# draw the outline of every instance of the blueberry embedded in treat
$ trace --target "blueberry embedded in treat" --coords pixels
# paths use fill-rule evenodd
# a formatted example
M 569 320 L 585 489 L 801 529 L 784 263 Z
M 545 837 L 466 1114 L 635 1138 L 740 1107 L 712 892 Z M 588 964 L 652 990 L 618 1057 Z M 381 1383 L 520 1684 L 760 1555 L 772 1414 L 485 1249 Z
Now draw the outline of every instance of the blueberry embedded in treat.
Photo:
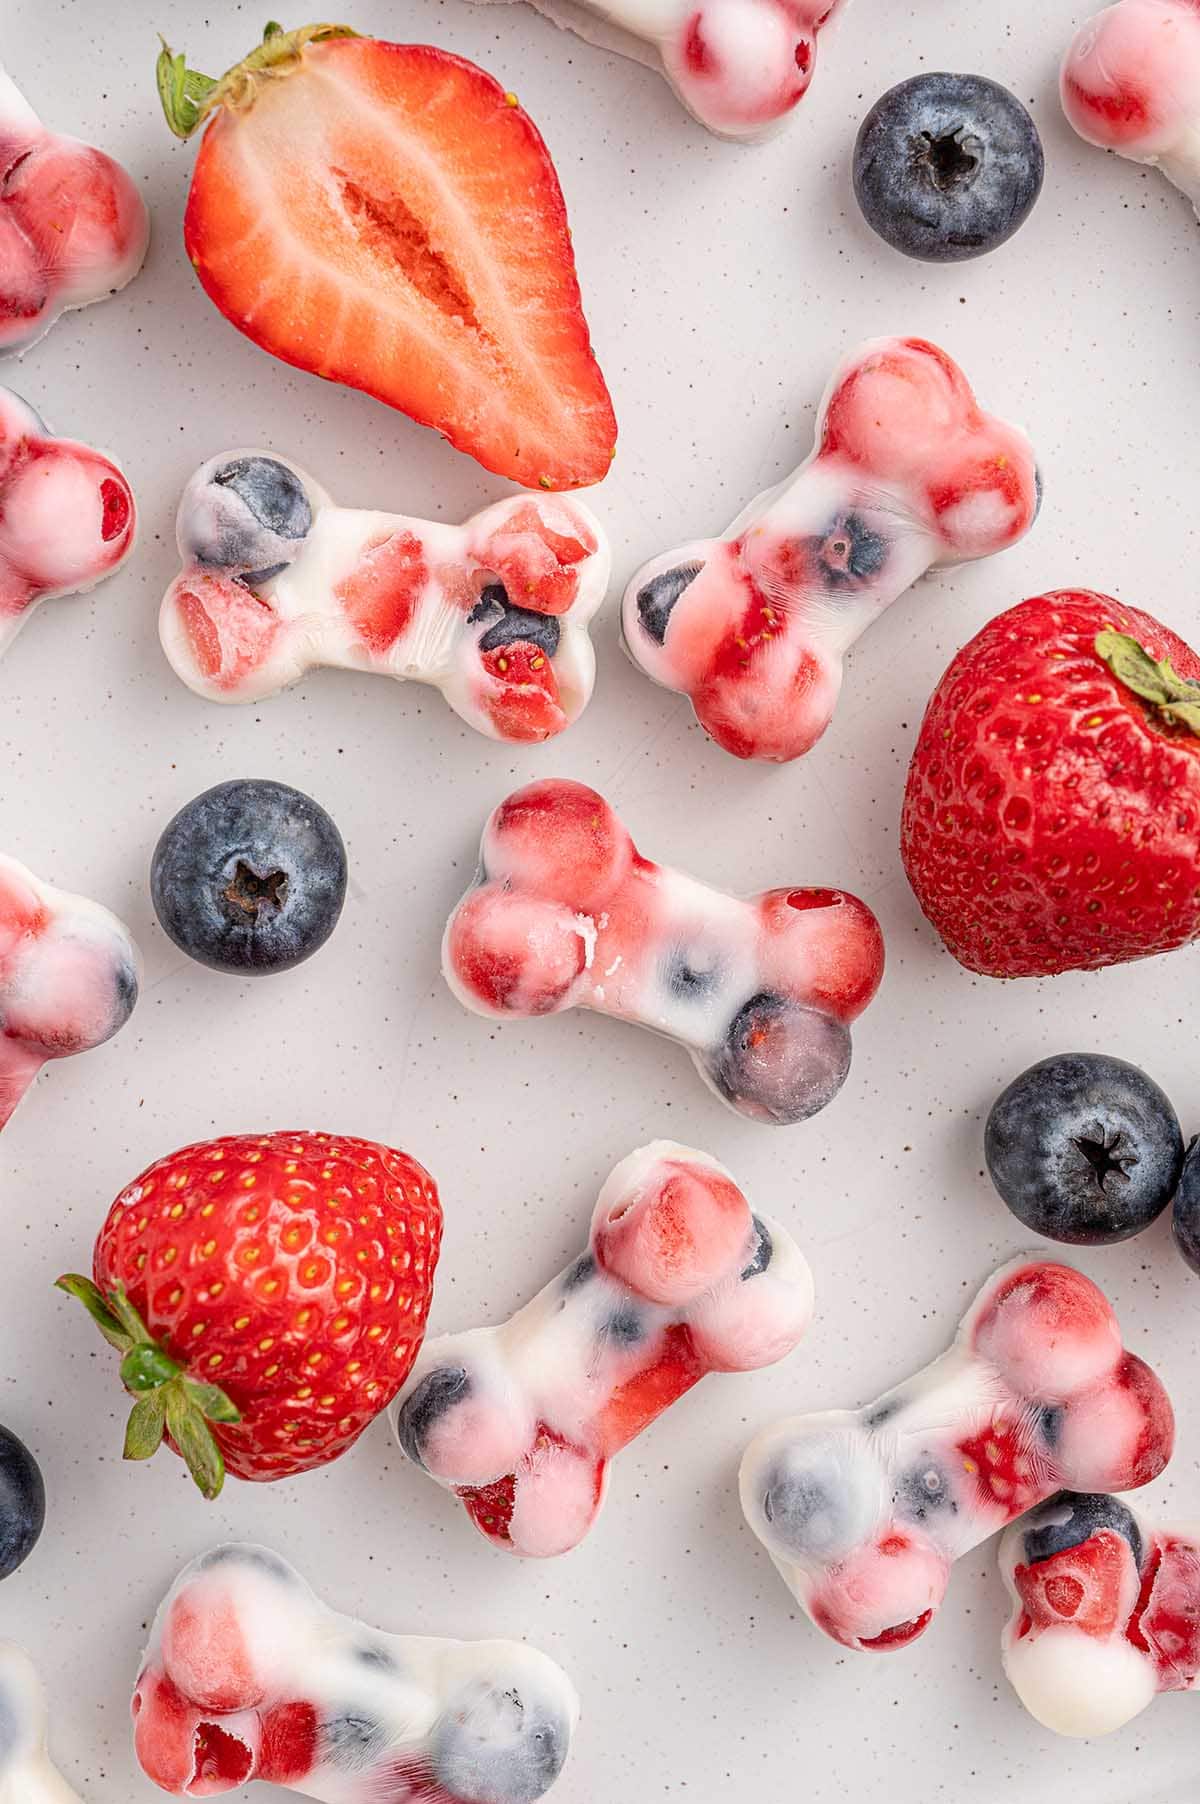
M 295 560 L 313 525 L 313 507 L 300 475 L 281 462 L 261 455 L 213 459 L 191 477 L 178 510 L 180 551 L 186 560 L 211 569 L 225 570 L 249 584 L 265 583 Z
M 6 1428 L 0 1428 L 0 1580 L 8 1577 L 22 1565 L 38 1542 L 44 1526 L 46 1504 L 44 1483 L 39 1466 L 27 1447 Z
M 898 1510 L 906 1519 L 924 1522 L 933 1515 L 957 1513 L 958 1505 L 951 1489 L 949 1476 L 936 1456 L 923 1451 L 896 1479 L 895 1502 Z
M 229 1565 L 247 1567 L 289 1587 L 297 1587 L 303 1584 L 298 1573 L 284 1559 L 265 1547 L 248 1543 L 228 1543 L 219 1546 L 198 1557 L 190 1570 L 198 1573 Z
M 535 645 L 551 659 L 558 653 L 561 636 L 561 626 L 558 617 L 510 606 L 505 608 L 501 616 L 484 634 L 479 642 L 479 651 L 486 653 L 519 642 Z
M 1064 1054 L 1040 1061 L 1011 1082 L 994 1104 L 985 1127 L 985 1156 L 992 1182 L 1011 1211 L 1031 1230 L 1068 1245 L 1109 1244 L 1139 1233 L 1159 1215 L 1175 1193 L 1183 1161 L 1183 1138 L 1175 1111 L 1161 1089 L 1136 1066 L 1102 1054 Z
M 761 1498 L 762 1516 L 770 1528 L 770 1544 L 795 1559 L 822 1563 L 853 1541 L 855 1531 L 843 1476 L 834 1464 L 822 1460 L 822 1449 L 816 1448 L 807 1454 L 798 1450 L 791 1458 L 777 1463 L 768 1474 Z
M 318 1757 L 343 1772 L 359 1772 L 372 1765 L 383 1751 L 388 1741 L 388 1732 L 383 1724 L 366 1712 L 345 1711 L 321 1721 L 318 1733 Z
M 841 1089 L 850 1068 L 851 1044 L 849 1029 L 832 1017 L 774 993 L 760 992 L 744 1004 L 732 1021 L 721 1046 L 705 1061 L 708 1072 L 719 1093 L 745 1114 L 782 1126 L 803 1121 L 825 1107 Z
M 766 1226 L 758 1216 L 754 1215 L 752 1219 L 756 1239 L 753 1253 L 749 1262 L 740 1273 L 740 1280 L 744 1282 L 759 1275 L 768 1268 L 773 1257 L 774 1249 L 772 1238 Z
M 440 1367 L 428 1373 L 405 1400 L 396 1416 L 396 1432 L 402 1448 L 413 1463 L 423 1466 L 422 1448 L 430 1432 L 440 1419 L 469 1395 L 472 1387 L 469 1375 L 464 1367 Z
M 293 968 L 322 948 L 340 918 L 347 884 L 347 860 L 340 832 L 326 811 L 304 793 L 268 780 L 234 780 L 211 788 L 184 806 L 164 830 L 155 850 L 151 871 L 151 896 L 161 927 L 180 949 L 209 968 L 246 975 L 268 974 Z
M 596 1259 L 589 1253 L 581 1256 L 566 1272 L 563 1277 L 563 1291 L 570 1294 L 592 1279 L 596 1271 Z
M 838 588 L 854 582 L 870 580 L 879 574 L 887 560 L 889 548 L 887 539 L 867 526 L 859 515 L 851 513 L 833 524 L 819 543 L 817 560 L 831 587 Z
M 470 1804 L 535 1804 L 557 1779 L 565 1763 L 570 1736 L 570 1723 L 552 1706 L 527 1700 L 519 1690 L 475 1681 L 461 1691 L 437 1720 L 430 1737 L 431 1768 L 435 1781 L 455 1799 L 470 1800 Z
M 632 1303 L 624 1303 L 601 1323 L 600 1333 L 602 1338 L 610 1339 L 623 1346 L 636 1345 L 645 1336 L 645 1323 L 642 1316 Z
M 661 647 L 664 643 L 671 614 L 681 595 L 700 573 L 704 566 L 698 563 L 679 566 L 655 576 L 637 593 L 638 619 L 647 636 Z
M 1036 126 L 1025 107 L 1009 91 L 985 77 L 928 71 L 893 87 L 870 109 L 859 131 L 853 159 L 853 188 L 866 221 L 887 243 L 907 256 L 931 262 L 959 261 L 982 255 L 1004 243 L 1021 226 L 1041 192 L 1045 159 Z
M 1128 1542 L 1137 1568 L 1141 1570 L 1144 1557 L 1143 1537 L 1134 1515 L 1119 1498 L 1109 1494 L 1063 1492 L 1036 1509 L 1026 1518 L 1022 1535 L 1025 1563 L 1035 1564 L 1083 1544 L 1103 1529 L 1116 1533 Z
M 673 943 L 660 960 L 660 982 L 669 994 L 681 1000 L 702 1003 L 715 993 L 725 975 L 726 963 L 716 952 L 710 952 L 704 957 L 699 957 L 697 946 Z

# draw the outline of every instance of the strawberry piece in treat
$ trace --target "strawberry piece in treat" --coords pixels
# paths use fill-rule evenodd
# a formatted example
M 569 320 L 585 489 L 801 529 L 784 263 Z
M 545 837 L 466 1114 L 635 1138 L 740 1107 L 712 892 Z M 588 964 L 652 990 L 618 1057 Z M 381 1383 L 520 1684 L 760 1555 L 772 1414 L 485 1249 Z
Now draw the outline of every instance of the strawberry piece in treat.
M 43 600 L 88 591 L 115 572 L 133 549 L 136 525 L 134 499 L 125 476 L 106 456 L 77 441 L 53 437 L 33 409 L 11 390 L 0 388 L 0 655 Z
M 268 1481 L 323 1467 L 346 1451 L 393 1396 L 407 1375 L 422 1340 L 441 1239 L 441 1211 L 433 1180 L 416 1161 L 392 1148 L 348 1137 L 306 1132 L 231 1137 L 188 1147 L 157 1161 L 118 1196 L 96 1242 L 93 1277 L 64 1277 L 59 1285 L 85 1304 L 105 1338 L 122 1354 L 121 1378 L 136 1400 L 126 1434 L 126 1458 L 150 1458 L 165 1437 L 208 1498 L 219 1494 L 226 1469 L 241 1478 Z M 224 1666 L 240 1676 L 244 1664 L 227 1649 Z
M 792 1417 L 759 1435 L 744 1455 L 739 1483 L 744 1514 L 802 1608 L 819 1627 L 848 1648 L 894 1651 L 922 1634 L 941 1605 L 954 1563 L 997 1530 L 1068 1485 L 1134 1487 L 1159 1475 L 1173 1451 L 1174 1422 L 1167 1394 L 1149 1367 L 1124 1352 L 1108 1300 L 1083 1274 L 1050 1261 L 1022 1258 L 996 1272 L 971 1305 L 947 1354 L 863 1409 Z M 1088 1569 L 1063 1566 L 1050 1597 L 1073 1607 L 1098 1637 L 1107 1619 L 1106 1591 L 1115 1570 L 1110 1550 L 1101 1551 Z M 1022 1595 L 1021 1636 L 1048 1601 Z M 1121 1566 L 1131 1608 L 1137 1589 L 1136 1567 Z M 1076 1544 L 1065 1540 L 1043 1546 L 1039 1558 Z M 1084 1585 L 1077 1596 L 1067 1578 Z
M 1122 1498 L 1101 1493 L 1064 1492 L 1010 1528 L 1000 1543 L 1000 1567 L 1012 1600 L 1012 1613 L 1001 1640 L 1005 1669 L 1024 1705 L 1039 1721 L 1060 1734 L 1080 1737 L 1107 1734 L 1135 1717 L 1160 1691 L 1195 1690 L 1200 1679 L 1200 1529 L 1194 1526 L 1155 1528 Z
M 524 1557 L 546 1557 L 569 1551 L 583 1539 L 601 1509 L 610 1458 L 711 1371 L 748 1371 L 777 1362 L 796 1346 L 811 1319 L 812 1285 L 807 1263 L 782 1227 L 755 1214 L 727 1171 L 706 1155 L 661 1141 L 628 1156 L 608 1177 L 596 1202 L 588 1248 L 506 1324 L 443 1337 L 427 1345 L 392 1413 L 397 1439 L 406 1456 L 462 1501 L 474 1525 L 493 1542 Z
M 591 696 L 596 666 L 587 628 L 606 591 L 611 557 L 599 525 L 578 501 L 560 497 L 514 497 L 484 510 L 461 527 L 339 506 L 302 469 L 266 452 L 234 451 L 210 459 L 191 477 L 179 505 L 176 535 L 184 568 L 167 592 L 160 612 L 160 635 L 167 657 L 181 679 L 204 698 L 226 702 L 261 701 L 296 682 L 317 664 L 424 682 L 439 688 L 457 713 L 480 731 L 511 743 L 536 742 L 559 733 L 577 717 Z
M 146 1776 L 171 1795 L 197 1798 L 228 1794 L 255 1780 L 291 1789 L 328 1804 L 471 1804 L 508 1798 L 534 1804 L 557 1780 L 567 1757 L 578 1714 L 578 1700 L 567 1676 L 544 1655 L 523 1644 L 499 1640 L 468 1642 L 388 1633 L 332 1612 L 285 1561 L 263 1547 L 234 1543 L 202 1555 L 181 1573 L 158 1611 L 132 1701 L 137 1759 Z M 256 1650 L 255 1696 L 237 1703 L 247 1648 Z
M 1197 126 L 1200 122 L 1200 14 L 1193 0 L 1120 0 L 1081 25 L 1063 60 L 1060 83 L 1061 100 L 1068 120 L 1084 140 L 1130 159 L 1158 167 L 1196 206 L 1200 204 L 1200 163 L 1196 151 Z
M 850 1060 L 849 1023 L 870 1003 L 882 976 L 883 952 L 878 924 L 865 904 L 839 890 L 780 891 L 749 898 L 733 898 L 639 855 L 628 832 L 602 796 L 582 784 L 550 779 L 517 791 L 498 806 L 484 827 L 478 878 L 449 920 L 443 946 L 443 975 L 464 1006 L 489 1017 L 538 1015 L 578 1005 L 651 1027 L 686 1046 L 705 1081 L 739 1114 L 778 1124 L 799 1122 L 828 1104 L 845 1080 Z
M 346 26 L 317 25 L 286 33 L 272 26 L 260 46 L 216 83 L 198 76 L 164 46 L 158 81 L 168 123 L 183 138 L 207 121 L 185 214 L 184 243 L 200 281 L 217 306 L 246 336 L 287 363 L 365 391 L 438 431 L 485 466 L 531 489 L 569 489 L 602 481 L 615 453 L 616 423 L 583 316 L 564 201 L 549 153 L 531 119 L 492 76 L 449 51 L 360 38 Z
M 928 705 L 909 768 L 901 826 L 901 855 L 917 901 L 953 956 L 969 970 L 997 977 L 1040 976 L 1105 966 L 1170 950 L 1200 935 L 1200 893 L 1193 874 L 1200 851 L 1200 657 L 1152 616 L 1090 591 L 1059 591 L 1032 598 L 994 618 L 955 656 Z
M 0 854 L 0 1131 L 6 1126 L 15 1108 L 46 1063 L 99 1047 L 125 1026 L 138 998 L 140 956 L 126 926 L 101 905 L 44 883 L 19 862 Z
M 102 151 L 46 129 L 6 73 L 0 70 L 0 352 L 24 351 L 47 331 L 63 311 L 93 303 L 124 287 L 140 270 L 149 241 L 149 212 L 128 172 Z
M 981 410 L 960 368 L 938 347 L 919 339 L 883 339 L 866 344 L 836 369 L 819 416 L 815 449 L 796 472 L 747 505 L 722 538 L 698 541 L 657 557 L 636 573 L 624 594 L 622 622 L 625 645 L 635 663 L 656 682 L 690 698 L 700 723 L 718 744 L 738 757 L 784 762 L 808 752 L 830 724 L 842 683 L 844 655 L 871 623 L 927 570 L 992 555 L 1020 540 L 1036 519 L 1041 493 L 1033 451 L 1022 432 Z

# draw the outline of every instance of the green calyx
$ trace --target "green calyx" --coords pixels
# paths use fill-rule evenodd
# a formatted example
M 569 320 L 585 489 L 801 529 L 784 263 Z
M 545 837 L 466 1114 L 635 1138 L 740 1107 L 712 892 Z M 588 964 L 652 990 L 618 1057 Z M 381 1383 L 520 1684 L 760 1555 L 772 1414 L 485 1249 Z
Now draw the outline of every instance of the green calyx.
M 1151 721 L 1163 731 L 1189 733 L 1200 736 L 1200 684 L 1178 676 L 1168 658 L 1158 662 L 1131 636 L 1112 629 L 1104 629 L 1094 639 L 1094 650 L 1118 681 L 1147 706 Z
M 182 1366 L 155 1342 L 121 1285 L 106 1295 L 88 1278 L 70 1273 L 57 1280 L 57 1287 L 83 1304 L 106 1340 L 122 1354 L 120 1373 L 124 1385 L 136 1399 L 125 1430 L 124 1458 L 145 1461 L 159 1449 L 165 1433 L 169 1433 L 203 1495 L 211 1500 L 220 1494 L 225 1476 L 224 1461 L 210 1424 L 234 1424 L 241 1420 L 239 1411 L 221 1388 L 190 1378 Z
M 315 24 L 288 31 L 273 20 L 266 26 L 261 44 L 218 79 L 189 68 L 184 55 L 174 53 L 163 38 L 156 68 L 158 92 L 167 122 L 174 135 L 182 139 L 189 138 L 217 107 L 223 105 L 235 109 L 250 105 L 261 82 L 287 74 L 296 67 L 306 44 L 359 35 L 351 27 L 335 24 Z

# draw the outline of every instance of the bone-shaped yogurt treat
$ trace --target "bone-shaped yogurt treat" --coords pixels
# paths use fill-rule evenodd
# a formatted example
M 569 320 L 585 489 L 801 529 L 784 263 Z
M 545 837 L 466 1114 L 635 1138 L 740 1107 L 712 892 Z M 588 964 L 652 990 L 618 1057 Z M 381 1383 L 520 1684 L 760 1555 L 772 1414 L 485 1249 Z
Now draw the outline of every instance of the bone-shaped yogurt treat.
M 45 1063 L 100 1046 L 124 1026 L 137 1000 L 140 961 L 133 939 L 121 921 L 100 904 L 47 885 L 16 860 L 0 853 L 0 1131 Z
M 942 1602 L 954 1561 L 1059 1488 L 1126 1489 L 1149 1483 L 1172 1454 L 1175 1419 L 1159 1378 L 1136 1356 L 1124 1350 L 1112 1307 L 1097 1286 L 1075 1269 L 1028 1256 L 998 1269 L 971 1305 L 948 1353 L 865 1409 L 791 1417 L 757 1437 L 743 1457 L 739 1489 L 746 1518 L 811 1621 L 847 1648 L 885 1650 L 905 1646 L 923 1632 Z
M 523 1644 L 498 1639 L 472 1642 L 382 1632 L 328 1609 L 290 1565 L 265 1548 L 236 1544 L 202 1555 L 182 1572 L 159 1609 L 133 1697 L 136 1757 L 149 1779 L 174 1796 L 207 1797 L 235 1791 L 256 1779 L 332 1804 L 532 1804 L 549 1790 L 562 1771 L 578 1716 L 578 1699 L 569 1678 L 547 1656 Z
M 443 974 L 456 997 L 473 1012 L 493 1018 L 542 1016 L 578 1005 L 651 1028 L 685 1045 L 702 1077 L 721 1099 L 747 1118 L 783 1125 L 801 1121 L 827 1105 L 845 1081 L 851 1058 L 850 1024 L 872 1000 L 882 977 L 884 944 L 878 922 L 864 903 L 845 891 L 813 888 L 777 889 L 747 898 L 730 896 L 670 867 L 655 865 L 639 853 L 628 831 L 602 796 L 580 783 L 555 778 L 531 784 L 504 800 L 485 823 L 477 879 L 450 918 L 443 943 Z
M 607 592 L 611 557 L 599 522 L 579 501 L 565 497 L 524 494 L 496 503 L 461 526 L 336 506 L 314 480 L 295 465 L 265 452 L 235 450 L 211 459 L 194 474 L 184 490 L 177 517 L 177 540 L 185 568 L 166 593 L 160 616 L 160 638 L 173 669 L 195 693 L 220 702 L 259 702 L 292 685 L 314 666 L 327 665 L 432 684 L 466 722 L 492 737 L 514 742 L 545 740 L 578 718 L 593 691 L 595 663 L 587 626 Z
M 104 455 L 77 441 L 53 436 L 35 411 L 11 390 L 0 386 L 0 655 L 5 650 L 39 603 L 45 599 L 88 590 L 113 573 L 132 551 L 137 520 L 132 492 L 122 471 Z
M 88 305 L 125 286 L 141 269 L 149 241 L 149 214 L 127 170 L 102 151 L 47 129 L 9 76 L 0 68 L 0 353 L 24 350 L 48 330 L 63 311 Z
M 1200 209 L 1200 11 L 1192 0 L 1121 0 L 1082 25 L 1068 49 L 1061 68 L 1060 93 L 1068 121 L 1086 141 L 1137 162 L 1157 166 Z
M 47 1748 L 47 1708 L 44 1688 L 29 1656 L 12 1642 L 0 1642 L 0 1804 L 80 1804 L 79 1794 L 72 1790 L 51 1762 Z
M 722 538 L 694 542 L 645 563 L 628 584 L 622 608 L 623 640 L 634 662 L 656 682 L 690 698 L 700 724 L 721 747 L 739 757 L 784 762 L 806 754 L 829 725 L 841 688 L 844 654 L 889 605 L 931 568 L 983 558 L 1011 546 L 1029 530 L 1038 512 L 1040 487 L 1033 449 L 1022 432 L 980 409 L 963 373 L 945 352 L 919 339 L 880 339 L 867 344 L 839 365 L 821 406 L 814 451 L 795 473 L 749 503 Z
M 709 1372 L 751 1371 L 776 1363 L 796 1347 L 812 1317 L 810 1268 L 790 1235 L 772 1219 L 756 1215 L 727 1170 L 706 1154 L 660 1140 L 629 1155 L 614 1168 L 599 1193 L 586 1250 L 505 1324 L 441 1337 L 426 1345 L 391 1412 L 398 1441 L 406 1456 L 459 1497 L 476 1527 L 496 1544 L 525 1557 L 551 1557 L 576 1547 L 590 1529 L 604 1500 L 611 1458 Z
M 1115 1495 L 1064 1492 L 1007 1529 L 1000 1542 L 999 1564 L 1014 1607 L 1001 1639 L 1005 1671 L 1026 1708 L 1045 1726 L 1064 1736 L 1093 1737 L 1117 1730 L 1143 1710 L 1160 1691 L 1195 1691 L 1200 1673 L 1200 1523 L 1155 1527 Z
M 722 137 L 756 138 L 782 123 L 805 95 L 814 74 L 818 33 L 839 7 L 839 0 L 531 0 L 537 9 L 556 22 L 599 44 L 660 68 L 680 99 L 699 122 Z

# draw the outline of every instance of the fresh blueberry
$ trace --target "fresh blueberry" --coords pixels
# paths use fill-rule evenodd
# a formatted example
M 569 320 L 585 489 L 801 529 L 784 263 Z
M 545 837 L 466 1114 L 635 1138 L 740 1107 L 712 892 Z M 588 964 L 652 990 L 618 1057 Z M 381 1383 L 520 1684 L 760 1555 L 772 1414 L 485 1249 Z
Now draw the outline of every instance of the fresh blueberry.
M 849 1070 L 851 1051 L 850 1035 L 845 1026 L 822 1012 L 801 1006 L 776 993 L 760 992 L 743 1005 L 732 1022 L 719 1049 L 706 1060 L 706 1070 L 717 1091 L 744 1114 L 779 1125 L 801 1122 L 826 1106 L 839 1091 Z
M 896 1483 L 895 1496 L 896 1504 L 906 1518 L 922 1522 L 943 1512 L 957 1513 L 957 1503 L 953 1495 L 948 1475 L 936 1456 L 923 1450 L 900 1474 Z
M 772 1238 L 766 1226 L 758 1216 L 754 1214 L 752 1221 L 756 1237 L 754 1250 L 749 1262 L 740 1274 L 740 1280 L 744 1282 L 759 1275 L 769 1268 L 774 1250 Z
M 1080 1546 L 1101 1530 L 1114 1531 L 1129 1543 L 1138 1570 L 1142 1567 L 1144 1550 L 1142 1535 L 1134 1516 L 1120 1498 L 1107 1494 L 1086 1494 L 1063 1492 L 1037 1508 L 1026 1518 L 1022 1537 L 1025 1561 L 1030 1564 L 1040 1563 L 1061 1552 Z
M 568 1749 L 570 1723 L 552 1706 L 525 1700 L 519 1692 L 476 1681 L 462 1689 L 438 1719 L 431 1733 L 431 1765 L 434 1781 L 455 1799 L 470 1799 L 472 1804 L 532 1804 L 543 1796 L 561 1773 Z
M 178 533 L 180 552 L 187 561 L 228 572 L 251 584 L 265 582 L 295 560 L 313 524 L 313 508 L 301 477 L 286 464 L 259 454 L 209 460 L 189 481 L 179 506 Z
M 1180 1125 L 1168 1098 L 1138 1067 L 1100 1054 L 1065 1054 L 1042 1060 L 1013 1081 L 994 1103 L 985 1128 L 985 1156 L 991 1179 L 1008 1207 L 1028 1228 L 1051 1239 L 1073 1245 L 1104 1244 L 1125 1240 L 1148 1226 L 1166 1206 L 1177 1188 L 1184 1151 Z
M 1172 1222 L 1175 1243 L 1181 1255 L 1194 1272 L 1200 1274 L 1200 1136 L 1192 1140 L 1187 1149 L 1173 1205 Z
M 664 643 L 670 616 L 681 595 L 704 567 L 699 564 L 686 564 L 661 573 L 650 580 L 637 594 L 638 618 L 648 637 L 661 647 Z
M 342 912 L 347 880 L 346 852 L 340 835 L 329 815 L 305 794 L 277 782 L 245 779 L 222 783 L 192 800 L 169 822 L 155 849 L 151 871 L 151 897 L 162 928 L 182 951 L 211 968 L 246 975 L 273 973 L 295 967 L 316 952 L 330 936 Z
M 28 1557 L 42 1533 L 45 1517 L 45 1494 L 43 1478 L 35 1459 L 21 1441 L 7 1429 L 0 1427 L 0 1580 L 9 1577 Z
M 440 1367 L 430 1371 L 405 1400 L 397 1414 L 396 1431 L 401 1447 L 416 1465 L 423 1465 L 422 1448 L 432 1427 L 471 1392 L 470 1376 L 464 1367 Z
M 981 76 L 928 72 L 896 85 L 875 104 L 860 127 L 853 160 L 854 190 L 867 223 L 893 248 L 911 257 L 930 262 L 962 261 L 986 253 L 1006 241 L 1023 223 L 1041 191 L 1045 162 L 1036 126 L 1024 106 L 1002 86 Z

